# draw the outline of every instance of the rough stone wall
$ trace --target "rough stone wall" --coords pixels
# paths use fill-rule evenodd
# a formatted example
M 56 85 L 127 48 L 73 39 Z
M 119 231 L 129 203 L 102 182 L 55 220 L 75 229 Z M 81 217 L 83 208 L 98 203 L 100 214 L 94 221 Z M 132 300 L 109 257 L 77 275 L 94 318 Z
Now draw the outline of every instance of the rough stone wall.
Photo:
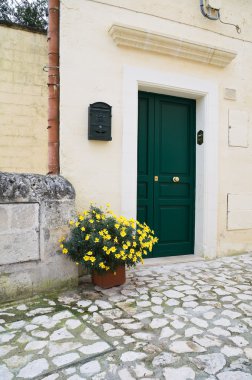
M 0 173 L 0 300 L 13 299 L 25 295 L 46 290 L 52 290 L 67 285 L 76 284 L 78 276 L 77 267 L 58 251 L 59 247 L 58 239 L 67 232 L 67 222 L 74 213 L 75 199 L 75 192 L 70 183 L 60 176 L 47 176 L 27 174 Z
M 4 171 L 21 172 L 28 172 L 45 174 L 47 170 L 47 73 L 43 71 L 43 67 L 47 64 L 47 42 L 45 33 L 40 33 L 23 28 L 18 27 L 14 25 L 10 26 L 0 23 L 0 170 Z

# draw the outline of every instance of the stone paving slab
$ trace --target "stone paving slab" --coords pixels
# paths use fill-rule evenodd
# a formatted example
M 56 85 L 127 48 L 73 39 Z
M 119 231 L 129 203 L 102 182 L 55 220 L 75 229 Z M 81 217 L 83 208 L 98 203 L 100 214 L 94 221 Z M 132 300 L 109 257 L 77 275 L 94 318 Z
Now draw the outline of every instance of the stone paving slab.
M 94 288 L 88 283 L 75 290 L 49 295 L 45 298 L 37 297 L 13 304 L 5 305 L 0 309 L 0 380 L 18 379 L 69 380 L 87 379 L 100 380 L 130 380 L 134 379 L 157 380 L 252 380 L 252 255 L 248 254 L 242 256 L 220 259 L 215 261 L 172 265 L 136 270 L 127 273 L 127 282 L 124 286 L 106 290 Z
M 7 323 L 1 323 L 0 332 L 0 356 L 1 360 L 4 364 L 0 367 L 0 380 L 1 378 L 1 370 L 8 375 L 10 379 L 12 375 L 18 378 L 37 378 L 38 376 L 51 374 L 69 365 L 75 365 L 89 361 L 98 355 L 113 351 L 113 346 L 98 335 L 80 318 L 76 317 L 70 310 L 64 310 L 58 311 L 53 307 L 40 307 L 38 308 L 25 310 L 25 318 Z M 8 308 L 4 311 L 0 311 L 2 317 L 8 313 L 10 317 L 15 308 Z M 27 305 L 19 305 L 18 308 L 25 309 Z

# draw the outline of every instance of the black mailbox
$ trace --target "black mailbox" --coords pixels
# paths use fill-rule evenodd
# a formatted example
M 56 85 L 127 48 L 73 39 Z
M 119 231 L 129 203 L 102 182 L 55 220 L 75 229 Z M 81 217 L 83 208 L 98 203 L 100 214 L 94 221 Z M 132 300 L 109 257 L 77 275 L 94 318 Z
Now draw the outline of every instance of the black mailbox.
M 88 140 L 97 140 L 110 141 L 112 140 L 111 133 L 111 116 L 112 118 L 111 111 L 112 107 L 104 102 L 97 102 L 89 105 L 89 109 L 88 132 Z

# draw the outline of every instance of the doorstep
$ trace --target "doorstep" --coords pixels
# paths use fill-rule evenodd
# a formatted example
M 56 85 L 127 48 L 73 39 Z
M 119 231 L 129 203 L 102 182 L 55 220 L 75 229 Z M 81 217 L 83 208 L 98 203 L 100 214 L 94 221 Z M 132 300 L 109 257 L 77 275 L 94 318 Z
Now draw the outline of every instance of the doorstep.
M 203 257 L 192 255 L 181 255 L 179 256 L 171 256 L 155 258 L 150 258 L 144 259 L 144 266 L 141 264 L 137 264 L 137 269 L 139 269 L 149 267 L 163 266 L 166 265 L 181 263 L 198 262 L 200 262 L 205 261 Z

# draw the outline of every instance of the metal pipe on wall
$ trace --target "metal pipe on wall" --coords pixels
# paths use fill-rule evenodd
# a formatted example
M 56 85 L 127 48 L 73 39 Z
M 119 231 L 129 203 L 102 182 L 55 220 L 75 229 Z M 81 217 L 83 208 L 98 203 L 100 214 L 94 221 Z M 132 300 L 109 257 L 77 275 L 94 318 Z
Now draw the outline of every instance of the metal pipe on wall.
M 203 16 L 211 20 L 217 21 L 220 17 L 220 15 L 219 10 L 216 10 L 216 16 L 212 16 L 208 13 L 205 10 L 205 2 L 204 0 L 200 0 L 200 9 Z
M 48 8 L 49 12 L 48 25 L 48 92 L 48 174 L 59 174 L 60 170 L 59 161 L 59 102 L 60 90 L 59 86 L 60 82 L 59 69 L 59 14 L 60 0 L 49 0 Z

